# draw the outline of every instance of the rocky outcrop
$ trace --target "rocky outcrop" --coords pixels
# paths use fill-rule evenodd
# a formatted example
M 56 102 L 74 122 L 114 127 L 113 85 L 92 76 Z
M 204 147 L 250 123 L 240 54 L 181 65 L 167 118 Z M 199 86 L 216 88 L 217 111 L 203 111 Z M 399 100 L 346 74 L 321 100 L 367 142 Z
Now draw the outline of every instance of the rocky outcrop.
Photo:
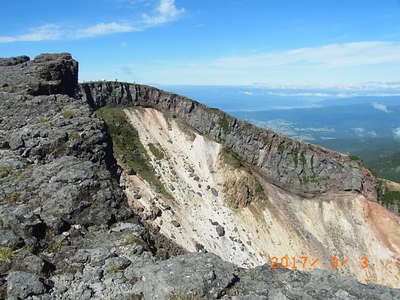
M 148 87 L 134 86 L 136 101 L 123 90 L 125 85 L 106 83 L 82 85 L 81 90 L 84 99 L 70 97 L 77 89 L 77 62 L 68 54 L 45 55 L 31 61 L 24 57 L 0 60 L 0 299 L 169 299 L 174 295 L 195 295 L 200 299 L 279 299 L 303 297 L 313 299 L 363 299 L 368 298 L 395 299 L 400 297 L 400 291 L 379 286 L 368 286 L 326 272 L 306 273 L 287 270 L 271 270 L 267 267 L 244 271 L 210 254 L 191 254 L 161 261 L 155 255 L 154 243 L 149 233 L 129 207 L 126 196 L 120 186 L 120 169 L 115 161 L 111 139 L 102 120 L 93 113 L 93 108 L 116 103 L 151 105 L 166 112 L 174 113 L 188 124 L 229 145 L 247 161 L 265 171 L 267 158 L 260 159 L 259 154 L 250 155 L 251 150 L 262 145 L 255 141 L 266 132 L 237 121 L 220 112 L 210 115 L 211 110 L 200 104 L 179 98 Z M 316 188 L 309 184 L 299 191 L 313 193 L 333 188 L 352 189 L 365 193 L 367 184 L 360 186 L 362 179 L 361 168 L 354 164 L 348 164 L 346 156 L 326 163 L 328 166 L 337 164 L 340 171 L 354 166 L 354 182 L 344 187 L 339 185 L 348 175 L 340 173 L 333 184 Z M 220 124 L 220 130 L 199 124 L 211 115 L 210 123 Z M 252 133 L 246 145 L 239 137 L 247 133 Z M 232 132 L 225 131 L 224 116 Z M 297 186 L 288 179 L 287 187 Z M 279 136 L 270 136 L 274 139 L 289 140 Z
M 376 200 L 376 180 L 369 170 L 362 166 L 359 161 L 353 160 L 349 156 L 309 144 L 296 141 L 268 130 L 262 129 L 245 122 L 238 120 L 219 110 L 211 108 L 188 98 L 143 85 L 114 82 L 96 82 L 80 84 L 80 97 L 94 109 L 104 106 L 133 106 L 152 107 L 178 119 L 190 126 L 198 132 L 211 138 L 225 145 L 235 152 L 242 160 L 253 168 L 258 169 L 260 173 L 273 183 L 289 191 L 307 196 L 312 196 L 331 191 L 355 191 L 364 194 L 368 199 Z
M 127 239 L 124 249 L 141 247 L 149 252 L 152 247 L 148 233 L 128 207 L 125 195 L 119 185 L 119 170 L 112 153 L 111 140 L 108 135 L 103 121 L 95 116 L 88 105 L 68 96 L 74 93 L 77 81 L 77 62 L 73 60 L 69 54 L 42 55 L 30 62 L 24 57 L 0 60 L 0 300 L 6 292 L 10 299 L 23 299 L 48 292 L 53 285 L 53 281 L 48 279 L 54 271 L 61 273 L 76 272 L 80 266 L 73 266 L 67 261 L 70 255 L 83 248 L 91 249 L 105 246 L 104 242 L 95 242 L 109 235 L 109 240 L 118 240 L 107 246 L 118 250 L 118 243 L 122 243 Z M 108 233 L 108 229 L 122 223 L 130 224 L 123 234 L 116 232 Z
M 0 65 L 1 69 L 0 78 L 0 91 L 11 92 L 20 92 L 35 96 L 40 95 L 63 94 L 73 96 L 78 82 L 78 63 L 72 59 L 70 54 L 65 53 L 61 54 L 44 54 L 37 56 L 34 60 L 30 61 L 28 56 L 22 56 L 14 58 L 10 58 L 0 59 Z

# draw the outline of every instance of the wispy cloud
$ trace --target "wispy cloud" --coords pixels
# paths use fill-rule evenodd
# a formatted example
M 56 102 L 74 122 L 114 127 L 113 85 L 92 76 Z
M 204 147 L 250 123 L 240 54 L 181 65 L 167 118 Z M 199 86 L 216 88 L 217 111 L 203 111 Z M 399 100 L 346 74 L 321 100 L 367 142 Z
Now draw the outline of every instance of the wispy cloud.
M 393 131 L 393 134 L 396 139 L 400 139 L 400 127 L 397 127 L 399 128 L 395 128 Z
M 175 1 L 173 0 L 161 0 L 159 5 L 156 10 L 156 14 L 152 15 L 143 14 L 142 16 L 144 23 L 148 26 L 152 26 L 161 24 L 173 21 L 183 14 L 185 10 L 182 8 L 178 9 L 175 5 Z
M 377 134 L 375 130 L 368 131 L 363 128 L 352 128 L 353 131 L 355 135 L 357 135 L 359 137 L 377 137 Z
M 62 36 L 62 31 L 60 27 L 56 25 L 52 24 L 48 24 L 43 26 L 37 27 L 30 29 L 28 33 L 14 36 L 0 36 L 0 43 L 22 42 L 31 41 L 56 40 Z
M 183 8 L 177 8 L 175 4 L 175 0 L 160 0 L 153 13 L 151 14 L 143 14 L 139 19 L 134 22 L 118 22 L 100 23 L 83 28 L 67 29 L 54 24 L 48 24 L 39 27 L 31 28 L 28 33 L 18 35 L 0 36 L 0 43 L 24 42 L 37 41 L 43 41 L 56 40 L 64 38 L 78 39 L 83 38 L 87 38 L 118 33 L 122 33 L 140 31 L 159 25 L 177 20 L 185 11 Z
M 268 92 L 268 94 L 276 96 L 295 97 L 327 97 L 331 96 L 330 94 L 317 92 L 303 92 L 299 93 L 277 92 Z
M 385 104 L 377 103 L 375 103 L 375 102 L 371 104 L 375 109 L 386 113 L 390 113 L 390 111 Z
M 263 53 L 255 55 L 241 56 L 221 58 L 215 62 L 217 66 L 232 67 L 255 67 L 260 68 L 287 65 L 306 65 L 310 66 L 321 65 L 328 67 L 335 67 L 352 66 L 390 62 L 400 62 L 400 43 L 396 42 L 367 41 L 352 43 L 334 44 L 318 47 L 301 48 L 287 51 Z
M 76 38 L 83 38 L 92 37 L 111 34 L 116 33 L 120 33 L 136 31 L 140 30 L 128 24 L 121 24 L 116 22 L 112 22 L 110 23 L 101 23 L 82 29 L 80 29 L 76 30 L 75 35 Z
M 255 54 L 250 53 L 232 56 L 221 57 L 214 59 L 198 61 L 189 61 L 176 65 L 167 64 L 162 68 L 158 68 L 154 71 L 147 71 L 146 75 L 154 82 L 159 82 L 165 84 L 177 84 L 234 85 L 278 86 L 284 84 L 293 86 L 298 85 L 315 86 L 321 84 L 332 87 L 343 85 L 354 86 L 367 81 L 392 81 L 399 76 L 395 71 L 394 65 L 400 65 L 400 42 L 372 41 L 364 41 L 362 42 L 344 43 L 294 49 L 283 51 L 271 51 Z

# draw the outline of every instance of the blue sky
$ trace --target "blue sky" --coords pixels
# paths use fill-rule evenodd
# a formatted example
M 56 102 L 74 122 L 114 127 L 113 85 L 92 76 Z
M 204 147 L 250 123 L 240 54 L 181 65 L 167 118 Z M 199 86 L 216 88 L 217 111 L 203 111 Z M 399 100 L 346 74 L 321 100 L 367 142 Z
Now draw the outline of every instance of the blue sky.
M 2 5 L 0 24 L 0 56 L 5 57 L 26 54 L 32 57 L 44 52 L 70 52 L 80 63 L 80 80 L 114 79 L 152 84 L 223 85 L 243 85 L 339 87 L 357 86 L 366 82 L 400 82 L 400 0 L 394 0 L 323 0 L 289 0 L 247 0 L 204 1 L 170 0 L 75 0 L 66 1 L 42 0 L 32 1 L 14 0 Z

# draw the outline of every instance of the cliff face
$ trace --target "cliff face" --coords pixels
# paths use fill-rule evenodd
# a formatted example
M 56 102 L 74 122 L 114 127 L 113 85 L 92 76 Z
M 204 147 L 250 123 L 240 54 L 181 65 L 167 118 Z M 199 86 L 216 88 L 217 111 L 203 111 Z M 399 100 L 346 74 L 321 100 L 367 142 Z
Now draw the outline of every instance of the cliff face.
M 364 167 L 357 161 L 352 160 L 349 156 L 312 145 L 296 141 L 271 131 L 262 129 L 247 123 L 238 120 L 221 111 L 206 106 L 185 97 L 170 93 L 148 86 L 114 82 L 80 83 L 80 95 L 85 100 L 95 109 L 108 105 L 124 107 L 134 106 L 151 107 L 175 117 L 191 127 L 201 134 L 209 137 L 227 146 L 240 156 L 243 161 L 259 171 L 264 177 L 273 183 L 291 192 L 307 196 L 313 196 L 330 191 L 355 191 L 361 193 L 371 200 L 376 199 L 376 180 L 369 170 Z

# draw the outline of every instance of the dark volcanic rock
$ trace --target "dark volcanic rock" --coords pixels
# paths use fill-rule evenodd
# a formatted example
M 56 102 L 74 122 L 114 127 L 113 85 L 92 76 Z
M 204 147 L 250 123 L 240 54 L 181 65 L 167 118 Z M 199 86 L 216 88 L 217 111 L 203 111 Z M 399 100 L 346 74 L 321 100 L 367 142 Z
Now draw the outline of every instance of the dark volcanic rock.
M 0 66 L 12 66 L 17 65 L 28 61 L 31 59 L 27 56 L 18 56 L 20 57 L 4 58 L 0 58 Z
M 18 299 L 24 299 L 28 296 L 39 295 L 45 293 L 45 287 L 39 277 L 33 274 L 24 272 L 11 272 L 7 278 L 8 286 L 8 290 L 7 292 L 9 297 L 15 297 Z
M 219 225 L 216 227 L 216 231 L 218 235 L 219 236 L 221 237 L 225 235 L 225 230 L 223 226 Z
M 73 97 L 78 81 L 78 63 L 72 59 L 70 54 L 65 53 L 61 54 L 43 54 L 38 56 L 30 62 L 28 57 L 24 56 L 6 59 L 0 59 L 0 65 L 1 69 L 0 76 L 0 91 L 13 92 L 26 92 L 31 95 L 67 94 Z

